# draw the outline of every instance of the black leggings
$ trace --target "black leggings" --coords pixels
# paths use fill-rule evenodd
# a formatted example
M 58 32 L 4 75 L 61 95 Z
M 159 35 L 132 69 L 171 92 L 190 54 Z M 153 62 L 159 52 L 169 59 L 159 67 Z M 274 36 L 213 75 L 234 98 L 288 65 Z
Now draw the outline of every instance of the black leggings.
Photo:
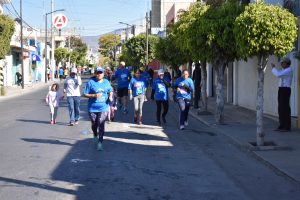
M 156 101 L 157 108 L 156 117 L 157 117 L 157 121 L 161 122 L 160 121 L 161 115 L 161 109 L 163 105 L 163 110 L 162 117 L 165 118 L 167 113 L 168 113 L 169 103 L 168 101 Z

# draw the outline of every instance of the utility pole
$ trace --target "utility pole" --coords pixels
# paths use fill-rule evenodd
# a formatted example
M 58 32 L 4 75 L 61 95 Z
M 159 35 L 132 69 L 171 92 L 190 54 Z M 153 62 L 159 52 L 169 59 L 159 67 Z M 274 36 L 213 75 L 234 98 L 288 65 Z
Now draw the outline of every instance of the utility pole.
M 24 79 L 25 77 L 24 74 L 25 76 L 24 69 L 24 57 L 23 42 L 23 24 L 22 9 L 22 0 L 20 0 L 20 19 L 21 31 L 20 35 L 21 33 L 20 37 L 21 51 L 21 60 L 22 76 L 22 89 L 24 89 L 24 81 L 25 83 Z
M 54 36 L 53 31 L 53 18 L 54 4 L 54 0 L 51 0 L 51 13 L 52 11 L 51 16 L 51 49 L 52 47 L 51 56 L 51 79 L 53 82 L 54 78 L 55 70 L 56 70 L 54 54 L 55 48 Z
M 148 11 L 146 14 L 146 66 L 148 66 L 149 60 L 149 37 L 148 34 L 149 36 L 148 25 Z

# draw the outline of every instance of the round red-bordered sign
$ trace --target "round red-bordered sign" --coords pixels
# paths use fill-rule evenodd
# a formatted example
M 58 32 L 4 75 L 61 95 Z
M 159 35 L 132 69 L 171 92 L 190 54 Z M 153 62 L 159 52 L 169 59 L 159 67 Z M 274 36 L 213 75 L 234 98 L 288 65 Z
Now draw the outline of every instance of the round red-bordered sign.
M 57 29 L 61 29 L 67 26 L 68 20 L 68 18 L 63 14 L 55 14 L 57 15 L 53 16 L 53 24 Z

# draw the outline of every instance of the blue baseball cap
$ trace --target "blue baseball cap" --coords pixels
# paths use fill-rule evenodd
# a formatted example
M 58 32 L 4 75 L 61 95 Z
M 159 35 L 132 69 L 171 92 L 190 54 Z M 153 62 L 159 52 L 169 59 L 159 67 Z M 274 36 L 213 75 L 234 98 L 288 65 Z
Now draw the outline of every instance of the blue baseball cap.
M 101 72 L 103 73 L 104 71 L 105 70 L 101 67 L 97 67 L 95 71 L 96 73 Z

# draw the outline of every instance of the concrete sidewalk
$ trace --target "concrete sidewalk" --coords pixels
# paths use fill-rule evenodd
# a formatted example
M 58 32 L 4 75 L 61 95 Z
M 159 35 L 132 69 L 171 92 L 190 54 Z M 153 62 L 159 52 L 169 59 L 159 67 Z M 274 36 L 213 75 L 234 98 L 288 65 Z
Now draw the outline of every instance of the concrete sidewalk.
M 8 87 L 5 87 L 6 91 L 6 95 L 4 96 L 0 96 L 0 102 L 9 99 L 14 98 L 21 95 L 30 93 L 39 89 L 45 89 L 45 94 L 46 96 L 47 90 L 52 83 L 57 82 L 59 83 L 59 81 L 60 80 L 56 79 L 52 81 L 48 81 L 47 83 L 41 82 L 32 83 L 28 84 L 25 85 L 24 89 L 22 89 L 22 86 L 18 86 L 16 85 Z
M 227 136 L 237 145 L 243 149 L 253 152 L 254 155 L 276 171 L 287 176 L 300 184 L 300 129 L 292 129 L 292 132 L 278 132 L 273 130 L 279 125 L 275 118 L 265 117 L 264 120 L 265 142 L 275 143 L 263 148 L 257 148 L 249 143 L 256 141 L 256 112 L 240 107 L 229 104 L 226 104 L 224 109 L 225 117 L 225 125 L 217 125 L 214 118 L 215 100 L 214 98 L 208 98 L 208 114 L 192 108 L 190 111 L 190 115 L 196 118 L 218 132 Z

